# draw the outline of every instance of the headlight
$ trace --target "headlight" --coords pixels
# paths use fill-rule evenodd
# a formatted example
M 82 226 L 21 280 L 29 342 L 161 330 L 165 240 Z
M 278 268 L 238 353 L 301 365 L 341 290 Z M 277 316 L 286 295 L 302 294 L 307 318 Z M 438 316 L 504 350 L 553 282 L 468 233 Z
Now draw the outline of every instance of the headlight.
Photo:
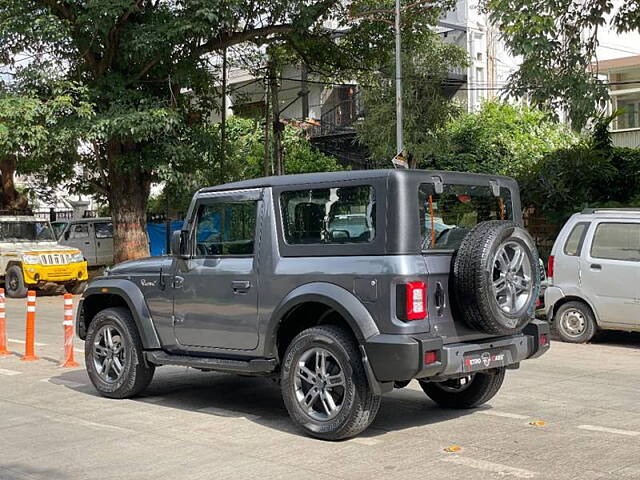
M 24 254 L 22 258 L 24 263 L 27 264 L 38 264 L 40 263 L 40 259 L 39 255 Z
M 83 254 L 80 252 L 75 253 L 71 254 L 70 258 L 70 262 L 73 263 L 83 262 L 84 260 Z

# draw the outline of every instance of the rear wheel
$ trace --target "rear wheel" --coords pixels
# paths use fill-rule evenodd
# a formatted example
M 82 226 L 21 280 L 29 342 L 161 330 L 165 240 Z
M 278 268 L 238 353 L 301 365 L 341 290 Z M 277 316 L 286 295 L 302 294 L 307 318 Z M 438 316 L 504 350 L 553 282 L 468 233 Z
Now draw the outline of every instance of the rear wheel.
M 503 383 L 506 369 L 502 368 L 494 371 L 482 372 L 478 372 L 462 379 L 453 379 L 442 382 L 429 382 L 419 381 L 424 393 L 441 407 L 459 409 L 466 409 L 479 406 L 487 402 L 496 395 Z
M 284 403 L 291 417 L 297 425 L 312 436 L 329 440 L 338 440 L 356 435 L 368 427 L 375 417 L 380 406 L 380 396 L 374 395 L 369 387 L 357 346 L 349 334 L 342 328 L 335 326 L 321 326 L 305 330 L 293 339 L 286 352 L 282 368 L 281 385 Z
M 25 283 L 22 268 L 18 265 L 13 265 L 7 269 L 5 276 L 5 285 L 6 295 L 11 298 L 25 298 L 29 289 Z
M 130 312 L 124 308 L 110 308 L 101 311 L 94 317 L 89 326 L 85 342 L 85 363 L 89 377 L 96 389 L 104 396 L 112 398 L 129 398 L 143 391 L 149 384 L 156 368 L 152 365 L 148 365 L 143 358 L 142 344 L 135 324 Z
M 554 317 L 553 326 L 554 330 L 563 341 L 571 343 L 585 343 L 592 339 L 596 332 L 597 328 L 593 315 L 589 307 L 582 302 L 576 301 L 572 301 L 564 304 L 559 308 Z

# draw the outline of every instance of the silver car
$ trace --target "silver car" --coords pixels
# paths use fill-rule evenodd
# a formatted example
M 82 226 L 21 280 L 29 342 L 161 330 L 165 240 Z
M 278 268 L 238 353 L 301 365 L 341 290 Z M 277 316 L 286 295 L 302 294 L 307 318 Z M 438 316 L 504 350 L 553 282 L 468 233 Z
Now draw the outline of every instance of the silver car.
M 560 337 L 566 342 L 581 343 L 589 341 L 599 329 L 640 331 L 640 209 L 588 209 L 572 216 L 564 226 L 555 242 L 549 259 L 548 272 L 549 281 L 545 294 L 545 305 L 547 317 Z
M 98 267 L 112 265 L 114 252 L 113 247 L 113 225 L 111 218 L 105 217 L 97 218 L 87 218 L 52 222 L 53 228 L 60 244 L 76 248 L 81 250 L 90 267 Z

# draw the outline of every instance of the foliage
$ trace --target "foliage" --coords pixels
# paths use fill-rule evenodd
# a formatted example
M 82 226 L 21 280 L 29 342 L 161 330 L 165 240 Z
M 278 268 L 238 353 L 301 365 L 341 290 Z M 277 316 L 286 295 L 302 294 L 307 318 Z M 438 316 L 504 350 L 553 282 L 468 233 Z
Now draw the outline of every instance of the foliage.
M 510 176 L 520 179 L 527 177 L 538 162 L 548 153 L 571 145 L 577 142 L 578 138 L 564 126 L 551 119 L 546 113 L 534 108 L 512 105 L 495 101 L 488 101 L 483 104 L 478 112 L 465 114 L 451 120 L 440 130 L 438 137 L 440 148 L 427 158 L 420 166 L 426 168 L 496 174 Z
M 567 110 L 573 127 L 580 131 L 591 118 L 597 117 L 602 110 L 608 97 L 606 85 L 592 73 L 591 65 L 596 59 L 595 55 L 598 42 L 598 30 L 609 24 L 620 32 L 640 30 L 640 9 L 636 0 L 624 0 L 616 10 L 611 0 L 594 0 L 586 2 L 582 0 L 485 0 L 485 5 L 489 12 L 491 21 L 500 29 L 506 45 L 513 55 L 522 57 L 522 62 L 517 71 L 510 77 L 508 88 L 512 95 L 527 98 L 535 105 L 553 112 L 563 109 Z
M 410 50 L 405 46 L 403 56 L 402 60 L 403 76 L 403 115 L 404 145 L 413 165 L 422 164 L 431 153 L 439 149 L 436 132 L 451 118 L 460 111 L 459 106 L 449 98 L 447 79 L 449 72 L 466 66 L 467 62 L 466 52 L 459 47 L 443 42 L 434 34 L 422 36 L 422 43 Z M 374 164 L 389 166 L 391 158 L 396 155 L 396 116 L 394 70 L 394 66 L 390 61 L 381 72 L 369 75 L 365 80 L 362 98 L 365 111 L 364 120 L 357 126 L 359 140 L 367 147 Z
M 194 159 L 194 170 L 170 170 L 163 172 L 165 187 L 162 194 L 152 200 L 149 207 L 150 213 L 164 213 L 166 209 L 166 195 L 169 195 L 169 202 L 172 212 L 179 215 L 185 213 L 194 192 L 203 187 L 219 183 L 219 164 L 220 146 L 217 141 L 209 152 L 200 149 L 201 158 Z M 264 123 L 233 116 L 226 123 L 227 136 L 225 170 L 226 181 L 236 181 L 263 176 L 264 146 Z M 339 170 L 343 168 L 335 159 L 320 152 L 305 139 L 299 128 L 288 126 L 284 130 L 283 143 L 285 172 L 289 174 Z M 210 138 L 219 139 L 219 123 L 208 127 Z
M 392 0 L 357 0 L 347 3 L 337 0 L 316 0 L 301 2 L 297 0 L 94 0 L 87 2 L 56 0 L 0 0 L 0 60 L 8 61 L 21 54 L 30 61 L 16 66 L 17 77 L 38 89 L 47 83 L 51 72 L 60 79 L 77 81 L 86 91 L 88 102 L 94 105 L 94 117 L 92 123 L 78 124 L 75 133 L 87 148 L 80 150 L 77 159 L 83 171 L 76 188 L 103 194 L 109 201 L 114 222 L 115 257 L 118 261 L 145 255 L 147 251 L 144 218 L 151 183 L 160 180 L 166 171 L 190 171 L 194 159 L 205 158 L 209 166 L 214 163 L 212 140 L 206 125 L 211 112 L 217 110 L 220 93 L 217 88 L 219 71 L 211 66 L 211 57 L 227 48 L 253 45 L 258 54 L 270 43 L 285 48 L 290 61 L 307 61 L 318 71 L 325 69 L 343 72 L 374 68 L 381 59 L 387 58 L 392 47 L 393 27 L 387 22 L 393 8 Z M 405 9 L 416 39 L 436 21 L 442 6 L 452 4 L 451 0 L 419 2 Z M 68 163 L 54 162 L 49 170 L 54 177 L 68 171 Z M 217 164 L 218 182 L 227 178 L 227 168 Z M 329 21 L 344 32 L 338 35 L 326 28 Z

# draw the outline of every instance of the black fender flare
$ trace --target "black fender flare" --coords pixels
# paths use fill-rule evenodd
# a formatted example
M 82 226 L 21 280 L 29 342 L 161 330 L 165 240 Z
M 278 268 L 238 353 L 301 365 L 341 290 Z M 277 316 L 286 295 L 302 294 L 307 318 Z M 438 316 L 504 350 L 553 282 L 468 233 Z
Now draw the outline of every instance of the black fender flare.
M 349 325 L 360 343 L 364 340 L 380 333 L 375 321 L 367 309 L 357 297 L 347 290 L 334 284 L 323 282 L 312 282 L 297 287 L 285 296 L 275 309 L 267 328 L 265 339 L 265 351 L 268 355 L 277 353 L 277 335 L 280 324 L 287 313 L 297 306 L 309 302 L 315 302 L 325 304 L 339 313 Z
M 127 279 L 117 278 L 101 278 L 93 281 L 84 292 L 81 302 L 78 307 L 76 318 L 76 330 L 79 336 L 86 335 L 86 330 L 84 322 L 84 316 L 85 312 L 91 303 L 99 299 L 100 296 L 116 296 L 123 300 L 127 304 L 138 329 L 144 349 L 157 349 L 161 348 L 161 344 L 154 326 L 152 318 L 146 302 L 142 293 L 135 283 Z

